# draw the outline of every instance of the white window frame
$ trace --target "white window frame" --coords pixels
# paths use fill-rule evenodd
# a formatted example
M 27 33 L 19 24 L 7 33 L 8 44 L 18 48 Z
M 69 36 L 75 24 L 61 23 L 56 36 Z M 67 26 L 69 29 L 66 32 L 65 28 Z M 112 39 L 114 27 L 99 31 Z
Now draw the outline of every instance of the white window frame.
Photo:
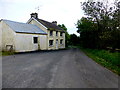
M 63 32 L 60 32 L 60 36 L 62 37 L 63 36 Z
M 50 37 L 53 36 L 53 31 L 50 31 L 49 34 Z M 51 32 L 52 32 L 52 33 L 51 34 Z
M 51 48 L 54 44 L 54 40 L 49 40 L 49 45 Z M 52 41 L 52 45 L 50 45 L 50 41 Z
M 58 38 L 58 31 L 56 31 L 56 35 Z
M 33 44 L 38 44 L 38 37 L 34 37 L 33 38 Z M 34 39 L 36 38 L 36 40 Z
M 60 44 L 63 45 L 63 39 L 60 39 Z

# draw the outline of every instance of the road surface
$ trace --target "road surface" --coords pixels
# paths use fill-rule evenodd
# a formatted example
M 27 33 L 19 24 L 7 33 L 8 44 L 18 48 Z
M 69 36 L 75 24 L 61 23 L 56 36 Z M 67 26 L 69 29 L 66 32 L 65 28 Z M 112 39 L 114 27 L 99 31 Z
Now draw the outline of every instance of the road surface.
M 35 52 L 18 54 L 9 56 L 4 56 L 2 60 L 3 76 L 2 74 L 3 84 L 2 82 L 3 88 L 118 88 L 118 76 L 105 68 L 101 66 L 95 62 L 83 53 L 81 50 L 77 49 L 70 49 L 68 50 L 48 51 Z

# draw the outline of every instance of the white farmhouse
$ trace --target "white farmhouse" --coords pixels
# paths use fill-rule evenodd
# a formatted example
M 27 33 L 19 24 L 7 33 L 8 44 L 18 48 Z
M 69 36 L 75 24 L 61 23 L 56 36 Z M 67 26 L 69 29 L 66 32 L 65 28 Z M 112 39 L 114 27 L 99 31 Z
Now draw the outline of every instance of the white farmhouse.
M 59 27 L 58 28 L 57 23 L 56 21 L 52 22 L 52 23 L 38 18 L 38 14 L 36 13 L 32 13 L 30 18 L 27 23 L 23 23 L 7 20 L 2 19 L 0 22 L 0 35 L 2 35 L 2 42 L 0 42 L 0 50 L 2 51 L 6 51 L 23 52 L 31 51 L 42 50 L 52 50 L 65 48 L 65 31 Z

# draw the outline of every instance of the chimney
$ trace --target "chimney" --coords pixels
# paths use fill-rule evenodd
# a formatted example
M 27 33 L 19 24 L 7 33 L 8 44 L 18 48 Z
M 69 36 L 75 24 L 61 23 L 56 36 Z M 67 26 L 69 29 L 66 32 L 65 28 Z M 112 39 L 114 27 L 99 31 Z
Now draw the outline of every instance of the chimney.
M 33 18 L 38 19 L 38 13 L 34 13 L 30 14 L 32 19 L 33 16 Z
M 53 21 L 52 23 L 56 25 L 57 25 L 57 21 Z

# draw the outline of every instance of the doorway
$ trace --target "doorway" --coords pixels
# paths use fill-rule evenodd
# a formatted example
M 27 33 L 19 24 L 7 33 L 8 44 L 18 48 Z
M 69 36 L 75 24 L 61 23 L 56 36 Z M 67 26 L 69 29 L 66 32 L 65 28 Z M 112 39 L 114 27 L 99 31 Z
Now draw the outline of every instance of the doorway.
M 56 39 L 56 49 L 58 49 L 58 39 Z

